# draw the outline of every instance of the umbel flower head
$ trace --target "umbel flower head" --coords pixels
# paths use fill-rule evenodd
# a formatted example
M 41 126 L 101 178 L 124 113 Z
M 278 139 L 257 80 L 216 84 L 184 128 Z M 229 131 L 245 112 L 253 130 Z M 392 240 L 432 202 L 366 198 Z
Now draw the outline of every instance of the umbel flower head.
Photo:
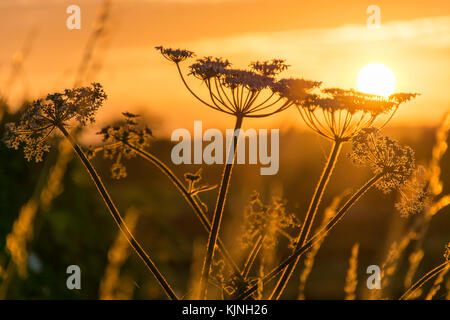
M 192 52 L 187 50 L 179 49 L 164 48 L 161 46 L 157 46 L 159 47 L 155 47 L 155 49 L 159 50 L 162 55 L 167 59 L 170 61 L 177 63 L 181 62 L 185 60 L 194 56 L 195 54 Z
M 376 186 L 385 193 L 387 193 L 403 185 L 412 173 L 415 167 L 414 152 L 409 146 L 404 146 L 389 137 L 381 136 L 379 130 L 375 128 L 363 128 L 352 140 L 352 151 L 350 155 L 351 160 L 357 165 L 363 166 L 367 166 L 377 175 L 382 175 L 381 179 L 377 182 Z
M 295 102 L 297 106 L 301 116 L 308 126 L 317 133 L 329 139 L 334 140 L 346 141 L 350 139 L 363 128 L 375 125 L 375 121 L 380 115 L 385 115 L 387 119 L 381 123 L 380 127 L 384 126 L 394 114 L 401 104 L 414 98 L 417 94 L 403 93 L 394 94 L 388 97 L 381 96 L 359 92 L 352 90 L 347 90 L 336 88 L 326 88 L 317 93 L 310 94 L 305 98 Z
M 131 146 L 142 149 L 148 146 L 152 137 L 152 131 L 145 125 L 139 124 L 138 121 L 139 116 L 128 112 L 123 113 L 124 121 L 117 125 L 113 125 L 102 128 L 98 134 L 103 136 L 104 145 L 100 148 L 94 149 L 89 152 L 89 156 L 93 157 L 97 151 L 103 151 L 104 158 L 115 160 L 111 168 L 112 177 L 118 179 L 126 177 L 127 174 L 126 169 L 122 161 L 124 159 L 130 159 L 136 156 L 136 152 Z
M 399 190 L 400 197 L 395 206 L 400 213 L 402 217 L 408 217 L 422 212 L 431 205 L 431 194 L 429 191 L 429 175 L 426 170 L 423 166 L 419 166 L 413 173 L 403 186 Z
M 94 116 L 96 112 L 106 98 L 105 94 L 102 87 L 99 83 L 92 83 L 91 86 L 83 87 L 72 89 L 67 89 L 63 92 L 50 94 L 44 99 L 40 99 L 36 100 L 26 107 L 24 112 L 19 121 L 15 123 L 8 123 L 6 126 L 6 135 L 5 139 L 8 147 L 17 149 L 22 145 L 24 145 L 25 158 L 29 161 L 33 159 L 37 162 L 42 161 L 44 152 L 48 152 L 50 147 L 46 142 L 47 138 L 52 134 L 55 128 L 63 128 L 73 119 L 83 126 L 90 122 L 95 122 Z
M 243 247 L 248 247 L 252 245 L 260 235 L 264 237 L 264 247 L 269 249 L 274 248 L 278 241 L 277 239 L 279 235 L 286 236 L 291 243 L 295 239 L 289 235 L 289 229 L 294 228 L 299 226 L 297 220 L 293 214 L 287 212 L 285 201 L 279 198 L 274 198 L 269 205 L 264 205 L 260 199 L 259 194 L 255 193 L 251 196 L 251 200 L 244 213 L 245 221 L 242 228 L 244 232 L 241 240 Z
M 288 68 L 284 60 L 278 59 L 267 61 L 251 63 L 248 69 L 233 68 L 228 60 L 220 58 L 206 57 L 199 59 L 189 67 L 189 75 L 201 80 L 207 91 L 207 99 L 200 98 L 188 85 L 179 66 L 180 62 L 193 56 L 192 52 L 185 50 L 177 50 L 155 47 L 166 58 L 175 63 L 183 82 L 189 91 L 201 102 L 211 108 L 238 117 L 265 117 L 285 110 L 294 103 L 294 99 L 289 99 L 293 85 L 300 92 L 305 93 L 319 86 L 320 82 L 298 79 L 291 79 L 277 80 L 278 74 Z M 301 94 L 296 94 L 297 100 L 300 100 Z

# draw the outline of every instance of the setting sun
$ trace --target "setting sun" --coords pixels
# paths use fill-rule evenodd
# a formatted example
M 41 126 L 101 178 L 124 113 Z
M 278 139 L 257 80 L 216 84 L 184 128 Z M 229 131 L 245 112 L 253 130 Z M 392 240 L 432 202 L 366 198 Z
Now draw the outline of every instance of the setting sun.
M 382 64 L 377 63 L 373 63 L 365 66 L 361 69 L 359 73 L 357 78 L 357 82 L 358 90 L 362 92 L 380 95 L 384 96 L 388 96 L 392 94 L 395 88 L 396 79 L 394 73 L 386 66 Z

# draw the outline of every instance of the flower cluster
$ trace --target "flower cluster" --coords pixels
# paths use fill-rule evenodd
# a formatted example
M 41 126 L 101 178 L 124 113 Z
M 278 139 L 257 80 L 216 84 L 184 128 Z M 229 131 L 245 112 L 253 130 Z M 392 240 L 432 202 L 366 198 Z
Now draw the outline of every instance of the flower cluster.
M 42 161 L 44 152 L 48 152 L 50 147 L 46 142 L 47 138 L 52 134 L 55 128 L 62 128 L 67 125 L 70 120 L 74 119 L 81 125 L 85 125 L 89 122 L 95 122 L 94 116 L 96 112 L 106 98 L 106 96 L 101 85 L 94 82 L 91 86 L 72 89 L 67 89 L 61 93 L 50 94 L 44 99 L 40 99 L 36 100 L 26 107 L 23 115 L 17 123 L 10 123 L 6 125 L 6 142 L 9 148 L 18 149 L 20 145 L 24 145 L 24 150 L 25 156 L 29 161 L 33 159 L 37 162 Z
M 282 79 L 273 84 L 272 89 L 276 92 L 281 96 L 296 104 L 302 104 L 306 99 L 311 97 L 310 90 L 314 88 L 318 88 L 322 83 L 318 81 L 307 80 L 303 79 L 293 78 L 285 78 L 287 79 Z
M 377 175 L 381 175 L 380 179 L 377 183 L 377 187 L 385 193 L 387 193 L 403 185 L 413 172 L 415 166 L 414 151 L 408 146 L 404 146 L 389 137 L 381 136 L 379 130 L 375 128 L 363 128 L 352 140 L 352 151 L 350 154 L 350 158 L 356 165 L 367 166 Z
M 270 61 L 260 62 L 254 62 L 250 64 L 251 69 L 254 71 L 263 75 L 272 77 L 287 69 L 289 67 L 286 63 L 285 65 L 285 60 L 279 59 L 274 59 Z
M 399 189 L 400 197 L 395 206 L 400 213 L 402 217 L 408 217 L 418 213 L 423 212 L 423 210 L 431 205 L 431 195 L 428 189 L 429 185 L 429 177 L 424 167 L 419 166 L 413 173 L 403 186 Z
M 252 71 L 237 69 L 232 69 L 224 71 L 222 82 L 225 87 L 232 89 L 236 89 L 240 87 L 245 88 L 250 91 L 260 91 L 269 88 L 273 85 L 274 81 L 272 77 L 256 73 Z
M 222 58 L 205 57 L 199 59 L 189 67 L 189 74 L 202 81 L 208 91 L 208 99 L 202 99 L 189 87 L 178 65 L 179 56 L 186 57 L 193 56 L 190 51 L 166 49 L 156 47 L 165 57 L 176 63 L 183 82 L 191 93 L 204 104 L 216 110 L 232 115 L 243 117 L 265 117 L 285 110 L 296 101 L 299 102 L 308 92 L 321 84 L 319 82 L 296 79 L 290 79 L 280 80 L 276 79 L 277 75 L 288 68 L 284 60 L 278 59 L 267 61 L 250 63 L 249 69 L 233 68 L 231 63 L 227 60 Z
M 161 46 L 158 46 L 154 48 L 156 49 L 167 59 L 173 62 L 178 63 L 183 61 L 194 56 L 194 53 L 190 51 L 181 49 L 177 49 L 165 48 Z
M 189 75 L 192 75 L 201 80 L 205 81 L 212 78 L 219 77 L 226 72 L 227 68 L 231 66 L 231 63 L 227 60 L 221 58 L 205 57 L 204 58 L 198 59 L 196 63 L 193 64 L 189 67 L 190 71 Z
M 352 89 L 348 90 L 337 88 L 325 88 L 321 90 L 321 95 L 312 95 L 304 102 L 303 107 L 314 110 L 316 108 L 320 108 L 326 111 L 331 112 L 337 111 L 343 109 L 352 114 L 362 111 L 374 115 L 378 115 L 387 112 L 402 103 L 410 100 L 418 94 L 405 94 L 407 93 L 394 94 L 388 97 L 365 93 L 356 91 Z
M 290 236 L 287 230 L 298 227 L 299 225 L 296 218 L 293 214 L 287 212 L 285 202 L 278 198 L 274 198 L 269 205 L 265 205 L 262 203 L 258 194 L 254 193 L 252 196 L 250 203 L 247 207 L 244 214 L 245 222 L 242 227 L 243 231 L 243 235 L 241 241 L 244 247 L 250 247 L 258 236 L 264 236 L 264 247 L 269 248 L 274 248 L 277 243 L 277 239 L 278 235 L 282 235 L 288 238 L 290 242 L 294 242 L 294 238 Z
M 386 114 L 389 120 L 401 104 L 414 98 L 418 94 L 401 93 L 392 95 L 387 97 L 364 93 L 353 90 L 346 90 L 338 88 L 324 88 L 318 93 L 310 94 L 306 97 L 296 102 L 300 113 L 306 124 L 316 132 L 321 135 L 332 140 L 339 139 L 345 141 L 350 139 L 362 129 L 373 125 L 379 115 Z
M 127 112 L 123 113 L 124 118 L 125 118 L 123 123 L 105 127 L 98 133 L 103 136 L 104 147 L 92 150 L 89 154 L 90 157 L 94 156 L 96 151 L 103 150 L 104 157 L 108 159 L 115 160 L 111 168 L 112 177 L 118 179 L 126 177 L 127 173 L 122 161 L 124 159 L 130 159 L 136 156 L 136 152 L 134 148 L 138 148 L 142 149 L 148 146 L 152 137 L 152 132 L 146 125 L 141 125 L 136 121 L 139 116 Z

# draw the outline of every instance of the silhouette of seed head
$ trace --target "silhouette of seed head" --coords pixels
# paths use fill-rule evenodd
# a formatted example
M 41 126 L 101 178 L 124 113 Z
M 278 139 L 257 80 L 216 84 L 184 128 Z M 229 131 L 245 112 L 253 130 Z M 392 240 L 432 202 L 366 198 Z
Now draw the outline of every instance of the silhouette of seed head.
M 231 63 L 227 60 L 220 58 L 214 58 L 209 56 L 199 59 L 193 64 L 189 67 L 190 71 L 189 75 L 192 75 L 196 77 L 201 80 L 206 80 L 223 75 L 225 72 L 225 70 L 231 66 Z
M 166 59 L 175 63 L 179 63 L 185 60 L 194 56 L 194 52 L 182 49 L 177 49 L 165 48 L 162 46 L 158 46 L 154 48 L 159 51 Z
M 289 67 L 285 62 L 285 60 L 279 59 L 272 59 L 274 60 L 259 62 L 260 61 L 252 62 L 250 65 L 251 69 L 256 72 L 263 75 L 272 77 L 275 76 L 285 70 Z
M 273 84 L 272 87 L 273 91 L 277 92 L 279 95 L 296 104 L 301 104 L 307 98 L 311 97 L 310 91 L 320 86 L 322 82 L 295 78 L 285 78 L 287 79 L 282 79 Z
M 126 168 L 123 163 L 123 159 L 130 159 L 136 156 L 136 151 L 132 147 L 143 149 L 148 146 L 149 146 L 151 138 L 153 137 L 152 132 L 146 125 L 143 125 L 138 122 L 139 116 L 131 113 L 127 112 L 123 113 L 124 119 L 122 122 L 116 125 L 110 125 L 103 128 L 97 133 L 102 136 L 104 145 L 102 147 L 89 151 L 88 155 L 92 157 L 99 151 L 102 151 L 105 158 L 114 160 L 111 170 L 112 177 L 118 179 L 126 177 L 127 173 Z
M 17 149 L 23 144 L 25 156 L 28 161 L 34 160 L 37 162 L 42 161 L 43 154 L 49 151 L 50 147 L 46 142 L 47 138 L 51 136 L 55 128 L 67 126 L 71 120 L 74 120 L 83 126 L 95 121 L 95 114 L 98 109 L 106 98 L 106 96 L 101 85 L 94 82 L 91 86 L 72 89 L 67 89 L 60 93 L 48 94 L 45 99 L 39 99 L 26 106 L 24 113 L 16 123 L 8 123 L 6 126 L 6 132 L 5 139 L 8 147 Z
M 231 89 L 236 89 L 240 87 L 246 88 L 248 90 L 253 92 L 257 92 L 271 87 L 274 83 L 274 79 L 272 77 L 247 70 L 233 69 L 228 69 L 224 71 L 222 81 L 223 85 Z
M 198 59 L 188 67 L 190 71 L 188 74 L 202 81 L 208 92 L 207 99 L 200 98 L 188 85 L 179 67 L 178 69 L 183 81 L 190 92 L 201 102 L 211 108 L 224 113 L 240 117 L 266 117 L 282 111 L 293 105 L 294 101 L 299 101 L 307 92 L 320 84 L 319 82 L 297 79 L 277 80 L 277 75 L 289 67 L 284 60 L 279 59 L 252 62 L 248 69 L 232 68 L 232 64 L 226 59 L 208 56 Z M 191 57 L 190 51 L 178 50 L 158 48 L 166 58 L 177 63 L 181 60 L 177 57 Z
M 363 128 L 375 125 L 375 120 L 380 116 L 384 114 L 388 118 L 385 122 L 381 121 L 380 127 L 384 126 L 390 119 L 401 104 L 414 98 L 417 94 L 400 93 L 386 97 L 358 92 L 354 90 L 346 90 L 338 88 L 324 88 L 318 93 L 312 93 L 295 102 L 297 106 L 301 116 L 308 126 L 317 133 L 329 139 L 345 141 L 349 140 Z

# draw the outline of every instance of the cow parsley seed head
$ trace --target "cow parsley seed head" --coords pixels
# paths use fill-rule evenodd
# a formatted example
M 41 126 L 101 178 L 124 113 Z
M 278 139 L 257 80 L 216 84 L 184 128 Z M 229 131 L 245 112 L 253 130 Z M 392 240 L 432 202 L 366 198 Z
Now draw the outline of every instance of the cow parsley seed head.
M 116 161 L 111 167 L 111 177 L 118 180 L 127 177 L 127 172 L 126 168 L 122 162 L 119 160 L 121 160 L 120 157 L 117 157 Z
M 404 217 L 408 217 L 422 212 L 431 205 L 431 195 L 428 189 L 429 185 L 429 176 L 424 167 L 419 166 L 405 183 L 399 190 L 399 198 L 395 206 L 403 218 Z
M 97 133 L 103 136 L 103 142 L 107 145 L 117 145 L 118 143 L 127 145 L 128 144 L 142 148 L 144 148 L 148 146 L 152 137 L 153 137 L 152 132 L 146 125 L 142 125 L 137 121 L 140 116 L 126 112 L 123 114 L 124 120 L 117 125 L 113 125 L 107 126 L 101 129 L 101 131 Z
M 260 74 L 273 77 L 285 70 L 289 67 L 285 62 L 285 60 L 279 59 L 272 59 L 274 60 L 259 62 L 259 61 L 251 63 L 250 66 L 252 70 Z
M 209 56 L 199 59 L 193 64 L 189 67 L 190 71 L 189 75 L 192 75 L 201 80 L 207 80 L 224 74 L 226 69 L 231 66 L 231 63 L 227 60 L 220 58 L 214 58 Z
M 354 114 L 361 111 L 374 115 L 378 115 L 390 111 L 401 103 L 408 101 L 415 97 L 418 94 L 407 94 L 405 93 L 397 94 L 387 97 L 371 94 L 356 91 L 352 89 L 348 90 L 337 88 L 326 88 L 321 91 L 322 96 L 312 96 L 313 98 L 305 102 L 304 107 L 312 109 L 316 108 L 320 108 L 325 110 L 331 112 L 343 109 L 348 111 L 349 113 Z
M 126 169 L 123 163 L 123 159 L 130 159 L 136 156 L 136 152 L 132 147 L 142 149 L 148 146 L 152 137 L 152 132 L 146 125 L 142 125 L 137 121 L 139 116 L 128 112 L 123 113 L 124 119 L 121 123 L 104 127 L 98 134 L 103 136 L 104 145 L 89 152 L 92 157 L 97 151 L 103 151 L 104 158 L 114 160 L 114 163 L 111 168 L 112 177 L 118 179 L 126 177 Z
M 193 91 L 186 80 L 178 64 L 178 56 L 192 56 L 187 53 L 179 54 L 177 50 L 158 48 L 166 58 L 177 63 L 179 75 L 190 93 L 203 104 L 218 111 L 241 118 L 248 117 L 256 118 L 265 117 L 278 113 L 292 106 L 295 100 L 299 101 L 306 91 L 316 86 L 318 82 L 302 80 L 296 81 L 278 81 L 277 75 L 289 67 L 284 60 L 278 59 L 267 61 L 251 63 L 248 69 L 232 68 L 232 64 L 226 59 L 208 56 L 196 60 L 189 68 L 188 75 L 198 79 L 207 90 L 205 99 Z M 300 89 L 295 93 L 289 89 Z
M 385 193 L 387 193 L 403 185 L 412 173 L 415 166 L 414 151 L 408 146 L 404 146 L 389 137 L 381 136 L 379 130 L 375 128 L 364 128 L 352 139 L 352 151 L 349 155 L 354 164 L 361 166 L 367 166 L 376 174 L 382 174 L 381 179 L 377 182 L 377 187 Z
M 106 96 L 101 85 L 94 82 L 91 86 L 72 89 L 67 89 L 60 93 L 48 94 L 45 99 L 39 99 L 26 106 L 23 114 L 17 123 L 10 123 L 6 125 L 5 141 L 8 147 L 16 149 L 23 145 L 26 159 L 30 161 L 34 159 L 37 162 L 42 161 L 43 154 L 49 151 L 50 146 L 46 142 L 47 138 L 53 133 L 55 128 L 61 128 L 67 125 L 71 120 L 75 120 L 82 126 L 95 121 L 95 114 L 98 109 L 106 98 Z
M 195 56 L 194 52 L 182 49 L 177 49 L 165 48 L 162 46 L 158 46 L 154 48 L 159 51 L 166 59 L 175 63 L 179 63 L 185 60 L 194 56 Z
M 286 78 L 278 81 L 272 85 L 272 90 L 277 93 L 281 96 L 296 104 L 300 104 L 305 99 L 310 96 L 310 91 L 321 86 L 321 82 L 308 80 L 297 78 Z
M 224 71 L 222 81 L 223 85 L 231 89 L 235 89 L 241 87 L 243 87 L 250 91 L 256 92 L 265 89 L 269 88 L 274 84 L 274 79 L 271 77 L 257 73 L 252 71 L 236 69 L 228 69 Z
M 349 140 L 363 128 L 375 125 L 375 120 L 382 115 L 386 115 L 387 121 L 391 118 L 401 104 L 414 98 L 417 94 L 401 93 L 387 97 L 364 93 L 353 90 L 346 90 L 338 88 L 323 88 L 319 93 L 309 94 L 307 97 L 295 102 L 305 123 L 317 133 L 329 139 L 345 141 Z M 380 127 L 387 123 L 381 121 Z

